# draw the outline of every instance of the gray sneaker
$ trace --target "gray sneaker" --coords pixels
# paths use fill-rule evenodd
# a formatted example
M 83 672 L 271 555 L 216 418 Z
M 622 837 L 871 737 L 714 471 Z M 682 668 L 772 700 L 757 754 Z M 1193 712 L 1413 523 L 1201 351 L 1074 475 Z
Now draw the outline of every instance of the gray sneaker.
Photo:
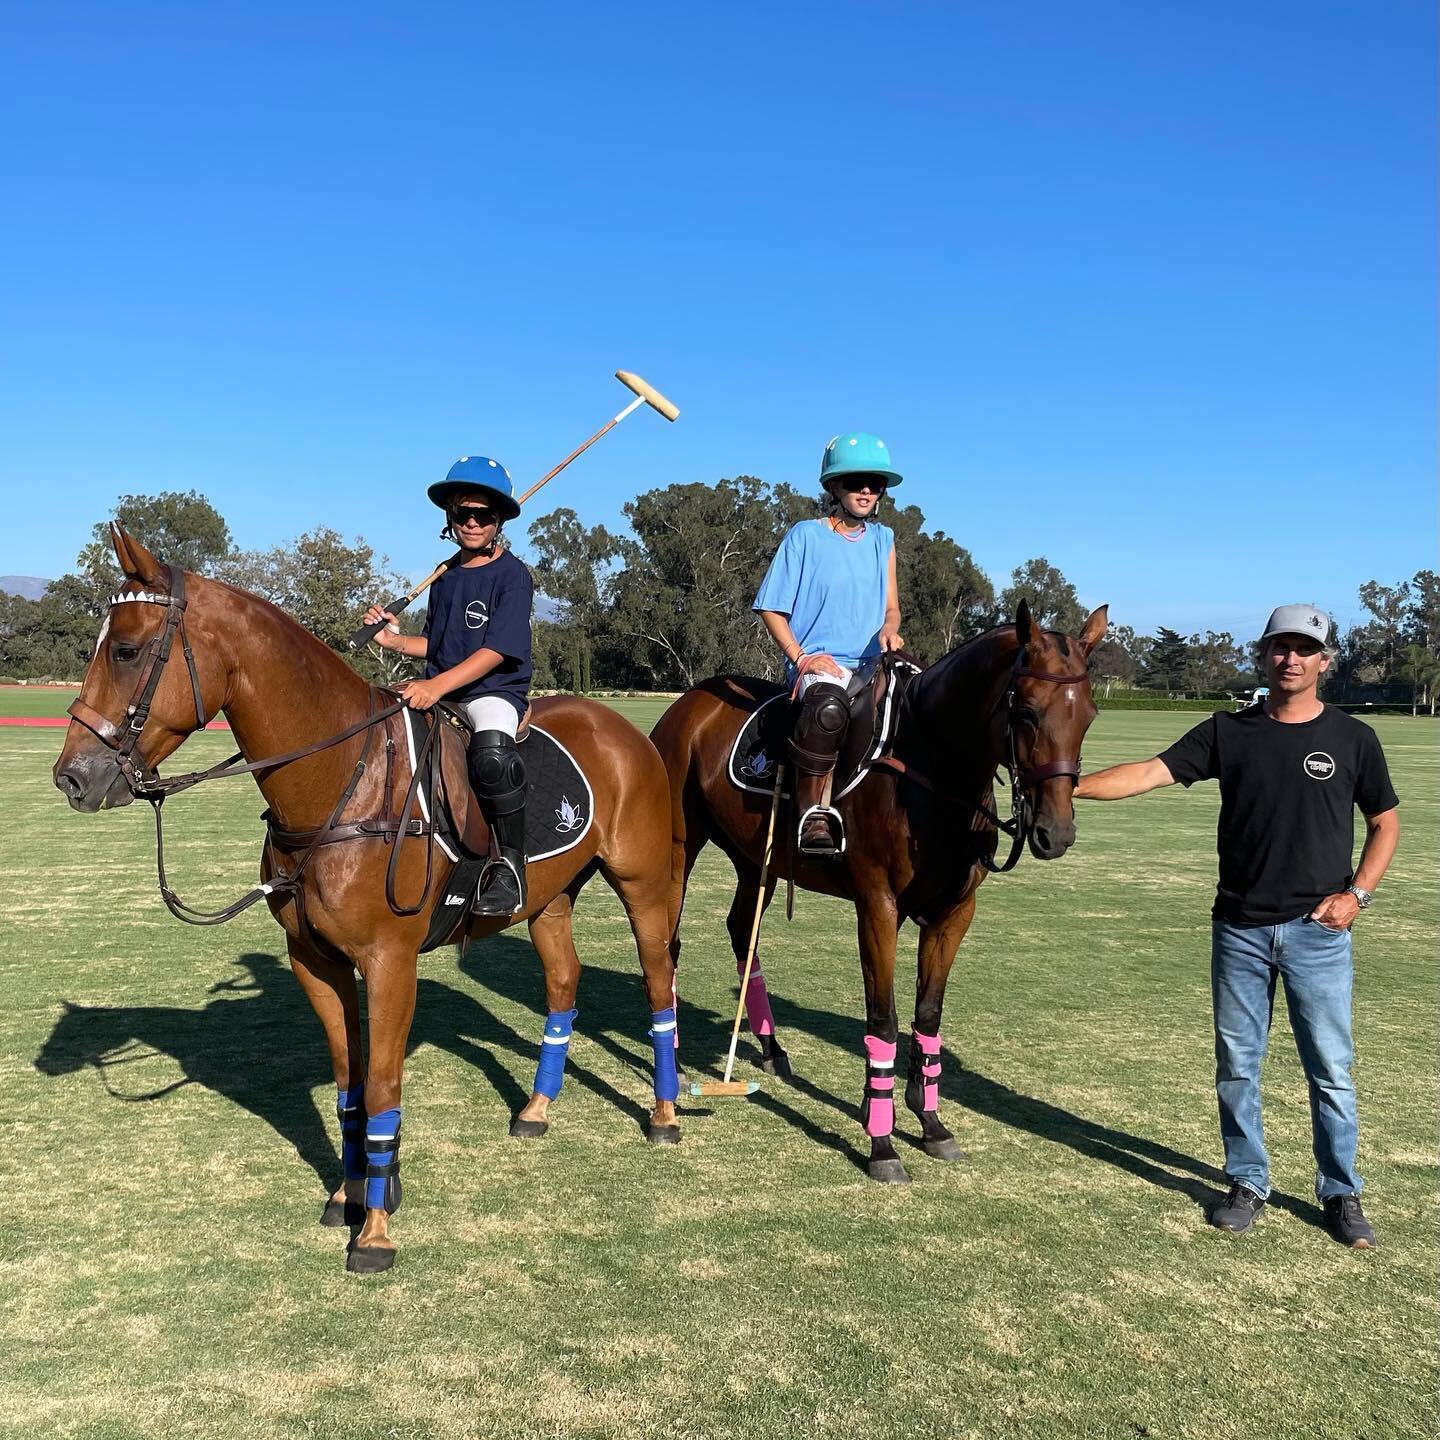
M 1326 1225 L 1336 1240 L 1350 1248 L 1359 1249 L 1376 1249 L 1377 1241 L 1373 1228 L 1364 1215 L 1358 1194 L 1343 1194 L 1327 1198 L 1323 1203 Z
M 1238 1182 L 1233 1182 L 1226 1198 L 1209 1212 L 1208 1220 L 1212 1226 L 1231 1233 L 1240 1234 L 1248 1231 L 1265 1204 L 1265 1199 L 1248 1187 Z

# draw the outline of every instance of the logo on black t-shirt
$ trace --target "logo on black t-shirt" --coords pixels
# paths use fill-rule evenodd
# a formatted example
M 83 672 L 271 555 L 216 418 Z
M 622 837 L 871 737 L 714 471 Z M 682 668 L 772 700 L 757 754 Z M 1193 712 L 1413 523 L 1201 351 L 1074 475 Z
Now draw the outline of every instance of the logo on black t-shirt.
M 1313 779 L 1322 780 L 1327 780 L 1335 774 L 1336 764 L 1332 757 L 1324 752 L 1316 751 L 1309 754 L 1305 757 L 1303 762 L 1305 773 Z
M 467 605 L 464 613 L 467 628 L 476 630 L 484 628 L 488 621 L 488 610 L 484 601 L 476 599 L 471 601 Z

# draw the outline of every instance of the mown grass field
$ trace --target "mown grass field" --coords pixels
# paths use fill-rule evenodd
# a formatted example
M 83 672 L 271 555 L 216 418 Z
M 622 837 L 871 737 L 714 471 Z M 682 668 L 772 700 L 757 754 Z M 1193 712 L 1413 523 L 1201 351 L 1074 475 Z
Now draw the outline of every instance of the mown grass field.
M 284 966 L 280 931 L 261 913 L 211 931 L 180 926 L 155 896 L 148 806 L 88 818 L 70 813 L 48 782 L 61 731 L 0 731 L 9 875 L 0 906 L 4 1214 L 0 1230 L 0 1427 L 22 1436 L 773 1437 L 1420 1437 L 1436 1433 L 1436 726 L 1379 722 L 1404 804 L 1402 853 L 1356 941 L 1363 1172 L 1382 1248 L 1368 1255 L 1341 1250 L 1318 1228 L 1303 1081 L 1281 1010 L 1265 1087 L 1277 1195 L 1254 1233 L 1236 1240 L 1207 1228 L 1202 1209 L 1219 1184 L 1207 975 L 1215 789 L 1084 808 L 1076 852 L 990 881 L 950 983 L 943 1107 L 969 1158 L 947 1167 L 902 1144 L 913 1185 L 877 1187 L 859 1169 L 860 985 L 850 912 L 803 894 L 793 926 L 771 916 L 764 957 L 796 1084 L 767 1083 L 756 1099 L 685 1104 L 681 1147 L 653 1150 L 641 1131 L 649 1093 L 646 1009 L 626 926 L 608 890 L 587 890 L 576 927 L 585 972 L 569 1077 L 546 1140 L 511 1142 L 506 1123 L 530 1087 L 543 1002 L 538 966 L 522 935 L 424 958 L 407 1078 L 400 1262 L 369 1281 L 343 1272 L 344 1235 L 315 1224 L 337 1168 L 331 1082 L 318 1026 Z M 259 792 L 236 781 L 171 801 L 172 877 L 189 901 L 227 900 L 252 882 L 259 841 Z M 713 850 L 701 861 L 688 912 L 681 1018 L 685 1058 L 698 1073 L 722 1057 L 736 983 L 722 929 L 729 872 Z M 1154 753 L 1194 716 L 1104 713 L 1085 748 L 1089 767 Z M 229 736 L 193 739 L 186 756 L 219 758 Z M 913 930 L 905 930 L 900 986 L 913 984 Z M 631 701 L 625 712 L 646 727 L 660 706 Z

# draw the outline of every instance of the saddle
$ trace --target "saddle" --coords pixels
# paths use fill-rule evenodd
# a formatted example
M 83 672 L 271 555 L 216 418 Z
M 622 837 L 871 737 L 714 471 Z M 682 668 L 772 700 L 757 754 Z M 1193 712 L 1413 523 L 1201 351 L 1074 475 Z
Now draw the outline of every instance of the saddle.
M 856 789 L 879 757 L 889 752 L 894 740 L 896 723 L 905 690 L 923 667 L 916 658 L 902 651 L 873 656 L 854 673 L 846 687 L 848 725 L 834 774 L 832 797 L 836 801 Z M 737 704 L 749 702 L 754 707 L 732 746 L 727 765 L 729 780 L 740 789 L 770 796 L 775 764 L 784 759 L 792 725 L 792 712 L 786 688 L 772 682 L 746 677 L 728 677 L 727 688 Z

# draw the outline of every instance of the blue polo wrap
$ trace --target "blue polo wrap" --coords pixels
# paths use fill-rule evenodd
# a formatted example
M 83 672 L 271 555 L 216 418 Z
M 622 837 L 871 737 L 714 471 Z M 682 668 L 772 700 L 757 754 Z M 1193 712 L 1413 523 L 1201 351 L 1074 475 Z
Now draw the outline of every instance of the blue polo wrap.
M 365 1207 L 372 1209 L 382 1208 L 391 1213 L 399 1208 L 402 1196 L 399 1174 L 399 1152 L 402 1109 L 398 1107 L 369 1116 L 365 1129 L 366 1175 Z
M 571 1009 L 565 1012 L 548 1012 L 543 1032 L 534 1086 L 535 1092 L 553 1100 L 559 1094 L 563 1081 L 564 1070 L 574 1022 L 579 1010 Z
M 678 1098 L 679 1088 L 675 1046 L 676 1034 L 676 1013 L 673 1007 L 652 1014 L 652 1026 L 649 1032 L 654 1052 L 654 1091 L 657 1101 L 673 1101 Z
M 341 1155 L 345 1180 L 364 1179 L 366 1167 L 365 1142 L 364 1083 L 348 1088 L 337 1088 L 337 1111 L 341 1140 Z

